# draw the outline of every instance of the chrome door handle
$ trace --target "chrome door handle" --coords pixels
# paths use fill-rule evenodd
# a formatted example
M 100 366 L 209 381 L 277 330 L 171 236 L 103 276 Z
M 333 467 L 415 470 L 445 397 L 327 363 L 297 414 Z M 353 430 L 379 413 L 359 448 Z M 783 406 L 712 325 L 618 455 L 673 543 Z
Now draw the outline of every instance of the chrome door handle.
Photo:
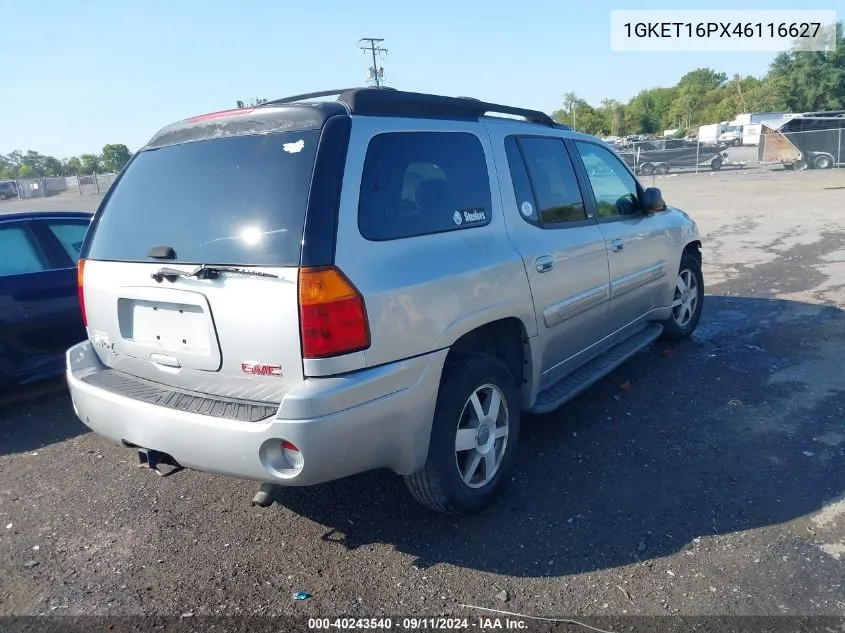
M 544 255 L 536 258 L 535 263 L 536 268 L 539 273 L 549 272 L 554 266 L 554 261 L 551 255 Z
M 612 240 L 611 243 L 612 252 L 619 252 L 623 250 L 624 246 L 624 245 L 622 240 L 617 238 L 617 239 Z

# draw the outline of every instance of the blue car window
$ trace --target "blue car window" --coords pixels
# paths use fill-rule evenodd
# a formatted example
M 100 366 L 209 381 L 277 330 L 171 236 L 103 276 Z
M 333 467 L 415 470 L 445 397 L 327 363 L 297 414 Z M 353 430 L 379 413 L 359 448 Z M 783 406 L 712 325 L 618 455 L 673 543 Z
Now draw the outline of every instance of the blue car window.
M 89 225 L 86 223 L 70 221 L 52 221 L 47 223 L 49 228 L 59 241 L 67 254 L 72 260 L 76 264 L 79 258 L 82 243 Z
M 0 226 L 0 276 L 8 276 L 46 271 L 49 267 L 39 253 L 26 230 L 22 227 L 9 226 L 9 227 Z

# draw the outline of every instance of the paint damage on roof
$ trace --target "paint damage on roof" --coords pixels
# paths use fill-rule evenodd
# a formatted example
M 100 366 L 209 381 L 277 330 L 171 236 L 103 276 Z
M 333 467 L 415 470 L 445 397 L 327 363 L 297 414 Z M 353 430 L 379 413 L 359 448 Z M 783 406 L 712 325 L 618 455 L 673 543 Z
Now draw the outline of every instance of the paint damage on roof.
M 170 124 L 157 132 L 153 137 L 140 151 L 146 151 L 183 143 L 238 136 L 268 134 L 289 131 L 320 129 L 328 118 L 338 115 L 347 114 L 348 110 L 341 103 L 330 102 L 274 107 L 259 107 L 225 111 L 217 114 L 202 115 Z

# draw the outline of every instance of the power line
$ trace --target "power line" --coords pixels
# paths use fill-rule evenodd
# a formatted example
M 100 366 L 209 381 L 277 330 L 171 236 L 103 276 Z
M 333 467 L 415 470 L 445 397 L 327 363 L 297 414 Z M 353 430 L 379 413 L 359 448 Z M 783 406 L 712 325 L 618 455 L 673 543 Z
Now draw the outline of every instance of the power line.
M 383 48 L 378 44 L 385 40 L 382 38 L 361 38 L 358 43 L 360 44 L 365 42 L 369 44 L 359 46 L 360 50 L 372 52 L 372 66 L 369 70 L 369 77 L 378 88 L 381 84 L 380 80 L 384 75 L 384 68 L 379 66 L 377 60 L 377 54 L 387 53 L 388 49 Z

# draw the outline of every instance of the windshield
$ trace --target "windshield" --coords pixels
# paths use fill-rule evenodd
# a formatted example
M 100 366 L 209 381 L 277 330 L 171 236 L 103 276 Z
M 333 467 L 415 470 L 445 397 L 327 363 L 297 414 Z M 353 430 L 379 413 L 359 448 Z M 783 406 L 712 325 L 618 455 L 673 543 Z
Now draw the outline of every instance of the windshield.
M 306 208 L 319 130 L 233 137 L 187 143 L 143 152 L 134 159 L 114 188 L 94 229 L 87 257 L 92 259 L 147 262 L 156 261 L 147 256 L 154 246 L 170 246 L 177 255 L 171 262 L 277 266 L 298 266 Z

